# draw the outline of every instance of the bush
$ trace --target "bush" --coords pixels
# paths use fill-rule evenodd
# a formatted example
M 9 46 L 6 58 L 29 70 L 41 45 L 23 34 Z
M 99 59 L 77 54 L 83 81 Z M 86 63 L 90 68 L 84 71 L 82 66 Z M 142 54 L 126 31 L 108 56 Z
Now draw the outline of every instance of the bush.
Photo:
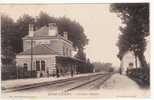
M 113 72 L 114 70 L 114 68 L 113 68 L 111 63 L 104 63 L 98 62 L 94 62 L 93 65 L 95 69 L 96 72 L 106 71 L 107 72 Z
M 2 80 L 15 79 L 17 77 L 16 74 L 16 66 L 12 64 L 13 65 L 9 64 L 6 66 L 7 65 L 2 65 L 1 69 L 2 67 L 1 72 L 1 76 Z
M 150 71 L 149 67 L 145 69 L 141 68 L 135 69 L 132 69 L 128 70 L 127 75 L 134 80 L 141 86 L 143 87 L 147 87 L 148 86 L 149 88 L 150 84 Z

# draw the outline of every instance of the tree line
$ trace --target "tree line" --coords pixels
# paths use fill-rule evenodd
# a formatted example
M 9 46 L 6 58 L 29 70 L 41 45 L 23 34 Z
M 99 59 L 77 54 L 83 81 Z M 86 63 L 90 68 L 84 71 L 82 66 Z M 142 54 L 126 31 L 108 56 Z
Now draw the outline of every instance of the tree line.
M 85 60 L 86 62 L 86 56 L 84 52 L 84 46 L 88 44 L 88 39 L 84 32 L 84 30 L 82 26 L 77 22 L 75 20 L 71 20 L 68 18 L 64 16 L 65 17 L 53 17 L 44 12 L 40 12 L 40 13 L 37 17 L 33 17 L 27 14 L 22 15 L 22 16 L 15 21 L 9 16 L 5 14 L 2 14 L 1 19 L 1 33 L 2 39 L 1 37 L 2 43 L 2 63 L 4 64 L 8 64 L 12 62 L 15 57 L 16 54 L 22 51 L 23 51 L 23 43 L 22 38 L 27 35 L 28 35 L 29 25 L 30 24 L 34 24 L 36 30 L 37 29 L 49 23 L 56 23 L 58 27 L 58 30 L 59 34 L 62 34 L 62 32 L 67 31 L 68 33 L 68 39 L 73 42 L 73 46 L 77 52 L 76 57 L 82 60 Z
M 110 8 L 111 10 L 111 12 L 113 12 L 117 14 L 120 19 L 121 17 L 122 22 L 125 26 L 124 27 L 120 27 L 120 30 L 122 34 L 119 36 L 119 40 L 117 44 L 117 45 L 119 49 L 119 54 L 117 55 L 120 60 L 121 60 L 123 56 L 128 50 L 132 50 L 134 53 L 137 60 L 137 56 L 138 57 L 141 63 L 141 68 L 146 68 L 148 66 L 147 62 L 145 58 L 144 51 L 145 53 L 147 43 L 146 41 L 146 37 L 150 35 L 149 30 L 149 3 L 114 3 L 116 4 L 111 4 Z
M 95 72 L 102 72 L 100 71 L 113 72 L 114 70 L 114 69 L 112 65 L 112 63 L 103 63 L 99 62 L 95 62 L 91 64 L 94 66 Z

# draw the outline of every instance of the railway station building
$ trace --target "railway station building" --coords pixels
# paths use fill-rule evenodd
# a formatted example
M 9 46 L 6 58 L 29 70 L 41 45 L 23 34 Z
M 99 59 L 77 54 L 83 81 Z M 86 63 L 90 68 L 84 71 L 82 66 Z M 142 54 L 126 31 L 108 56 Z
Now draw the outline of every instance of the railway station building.
M 129 50 L 129 51 L 126 52 L 122 58 L 120 66 L 121 72 L 122 74 L 126 74 L 128 69 L 130 69 L 139 68 L 140 66 L 140 62 L 138 56 L 137 59 L 137 65 L 136 67 L 135 56 L 134 52 Z
M 45 77 L 58 75 L 59 76 L 69 74 L 76 74 L 80 71 L 79 70 L 80 65 L 81 67 L 82 61 L 72 56 L 72 51 L 74 50 L 73 45 L 73 43 L 69 40 L 68 39 L 68 34 L 67 32 L 63 32 L 61 36 L 58 32 L 58 28 L 56 24 L 57 23 L 49 23 L 49 24 L 42 27 L 41 28 L 34 31 L 33 25 L 31 23 L 29 26 L 29 32 L 27 36 L 23 37 L 23 51 L 16 55 L 16 64 L 18 71 L 19 69 L 18 74 L 23 74 L 18 76 L 24 77 L 28 77 L 32 76 L 37 77 Z

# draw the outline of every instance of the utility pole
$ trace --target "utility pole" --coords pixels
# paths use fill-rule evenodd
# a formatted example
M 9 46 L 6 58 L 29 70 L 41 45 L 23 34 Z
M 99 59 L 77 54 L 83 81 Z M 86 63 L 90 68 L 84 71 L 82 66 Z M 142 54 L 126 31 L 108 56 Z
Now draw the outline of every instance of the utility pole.
M 32 73 L 33 61 L 33 33 L 34 35 L 33 30 L 34 32 L 33 26 L 34 28 L 33 24 L 30 24 L 29 27 L 29 34 L 31 38 L 31 76 L 32 78 Z M 36 23 L 37 22 L 37 18 L 35 19 L 34 19 L 33 23 Z
M 30 46 L 31 54 L 30 52 L 31 58 L 31 69 L 30 67 L 31 71 L 30 69 L 31 76 L 32 78 L 32 73 L 33 61 L 33 36 L 34 32 L 33 28 L 33 24 L 29 24 L 29 35 L 31 42 L 31 48 Z
M 32 73 L 33 61 L 33 38 L 31 38 L 31 76 L 32 78 Z

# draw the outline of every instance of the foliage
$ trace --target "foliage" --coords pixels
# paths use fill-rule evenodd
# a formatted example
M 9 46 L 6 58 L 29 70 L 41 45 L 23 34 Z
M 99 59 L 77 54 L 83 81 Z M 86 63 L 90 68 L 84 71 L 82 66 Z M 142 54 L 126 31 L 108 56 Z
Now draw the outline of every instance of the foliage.
M 38 29 L 39 28 L 43 26 L 48 24 L 49 23 L 55 23 L 59 26 L 58 27 L 59 34 L 63 35 L 61 34 L 66 31 L 67 33 L 68 31 L 68 39 L 73 42 L 73 45 L 75 49 L 79 49 L 84 47 L 84 46 L 88 44 L 88 40 L 85 34 L 84 35 L 84 30 L 82 26 L 78 23 L 75 21 L 73 21 L 68 18 L 64 16 L 65 17 L 60 17 L 58 18 L 49 16 L 47 13 L 41 12 L 37 18 L 36 17 L 36 21 L 35 25 Z
M 7 64 L 11 63 L 14 58 L 15 54 L 14 56 L 13 47 L 11 45 L 11 38 L 12 40 L 14 29 L 13 31 L 14 26 L 14 22 L 12 18 L 8 17 L 8 16 L 3 14 L 1 17 L 1 30 L 2 28 L 1 35 L 1 44 L 2 42 L 1 48 L 2 52 L 1 50 L 2 56 L 2 64 Z
M 6 66 L 2 64 L 1 67 L 1 79 L 4 80 L 11 79 L 15 79 L 16 77 L 17 72 L 16 74 L 16 68 L 15 64 L 7 64 L 7 66 Z
M 61 17 L 57 22 L 59 29 L 59 33 L 63 33 L 61 32 L 67 31 L 68 33 L 68 39 L 73 42 L 73 47 L 74 45 L 75 49 L 79 49 L 79 51 L 84 49 L 81 49 L 86 45 L 88 44 L 88 40 L 85 34 L 84 35 L 84 30 L 82 26 L 77 22 L 76 21 L 72 21 L 69 19 L 65 17 Z
M 103 63 L 99 62 L 95 62 L 93 63 L 92 63 L 96 72 L 104 71 L 111 72 L 114 70 L 111 63 Z
M 77 58 L 81 60 L 86 62 L 86 55 L 83 50 L 84 49 L 79 49 L 76 55 L 74 56 Z
M 117 44 L 117 45 L 119 48 L 119 52 L 118 57 L 121 59 L 126 51 L 131 50 L 133 50 L 136 56 L 138 56 L 141 62 L 142 67 L 146 67 L 147 65 L 144 54 L 144 52 L 146 48 L 146 41 L 145 37 L 148 36 L 149 36 L 149 4 L 147 3 L 129 3 L 125 4 L 127 3 L 120 4 L 122 3 L 111 4 L 111 12 L 115 12 L 121 19 L 123 24 L 125 24 L 125 27 L 120 27 L 120 31 L 123 33 L 119 36 L 119 40 Z
M 16 23 L 15 22 L 15 27 L 14 31 L 15 29 L 14 38 L 12 40 L 12 46 L 14 47 L 14 51 L 17 53 L 22 51 L 23 49 L 23 44 L 22 37 L 25 37 L 23 36 L 28 35 L 29 25 L 29 24 L 34 23 L 34 18 L 26 14 L 24 15 L 18 19 Z
M 150 70 L 148 66 L 146 69 L 147 70 L 139 69 L 141 68 L 136 69 L 132 69 L 127 71 L 127 75 L 138 83 L 140 87 L 145 88 L 149 88 L 150 86 Z
M 80 63 L 78 68 L 77 71 L 77 72 L 82 73 L 92 73 L 94 71 L 94 67 L 92 63 L 91 63 L 89 59 L 86 60 L 88 61 Z
M 83 53 L 82 52 L 84 51 L 81 51 L 84 46 L 88 44 L 88 40 L 85 34 L 84 35 L 84 30 L 82 26 L 78 23 L 75 21 L 70 20 L 69 18 L 63 17 L 58 18 L 49 16 L 47 13 L 41 12 L 40 12 L 39 16 L 38 16 L 35 18 L 26 14 L 22 16 L 15 22 L 14 23 L 13 19 L 6 15 L 2 15 L 2 50 L 3 55 L 4 53 L 4 47 L 8 47 L 10 48 L 6 50 L 9 52 L 13 52 L 14 56 L 17 53 L 21 52 L 23 49 L 23 43 L 22 38 L 27 35 L 28 35 L 28 26 L 33 23 L 35 27 L 35 30 L 43 26 L 48 24 L 49 23 L 57 23 L 58 27 L 59 27 L 58 30 L 61 35 L 63 33 L 61 32 L 67 31 L 68 33 L 68 39 L 73 42 L 73 44 L 74 48 L 78 50 L 80 53 L 77 54 Z M 83 57 L 82 57 L 80 58 L 85 58 Z M 81 54 L 80 56 L 82 56 Z
M 38 15 L 35 19 L 35 23 L 36 29 L 39 28 L 43 27 L 43 26 L 48 24 L 49 23 L 57 23 L 57 21 L 58 19 L 54 17 L 49 16 L 47 13 L 41 12 L 40 11 L 39 17 Z
M 84 30 L 82 26 L 78 23 L 75 21 L 71 21 L 68 17 L 67 19 L 64 15 L 64 17 L 60 17 L 58 18 L 49 16 L 47 13 L 41 12 L 39 16 L 37 17 L 35 25 L 38 29 L 39 28 L 43 26 L 48 24 L 49 23 L 55 23 L 59 26 L 58 27 L 59 34 L 63 35 L 63 32 L 66 32 L 64 31 L 68 32 L 68 39 L 73 42 L 73 46 L 77 51 L 78 49 L 77 55 L 76 53 L 76 57 L 80 59 L 85 61 L 86 59 L 86 57 L 84 53 L 83 52 L 83 47 L 88 44 L 88 40 L 85 34 L 84 35 Z

